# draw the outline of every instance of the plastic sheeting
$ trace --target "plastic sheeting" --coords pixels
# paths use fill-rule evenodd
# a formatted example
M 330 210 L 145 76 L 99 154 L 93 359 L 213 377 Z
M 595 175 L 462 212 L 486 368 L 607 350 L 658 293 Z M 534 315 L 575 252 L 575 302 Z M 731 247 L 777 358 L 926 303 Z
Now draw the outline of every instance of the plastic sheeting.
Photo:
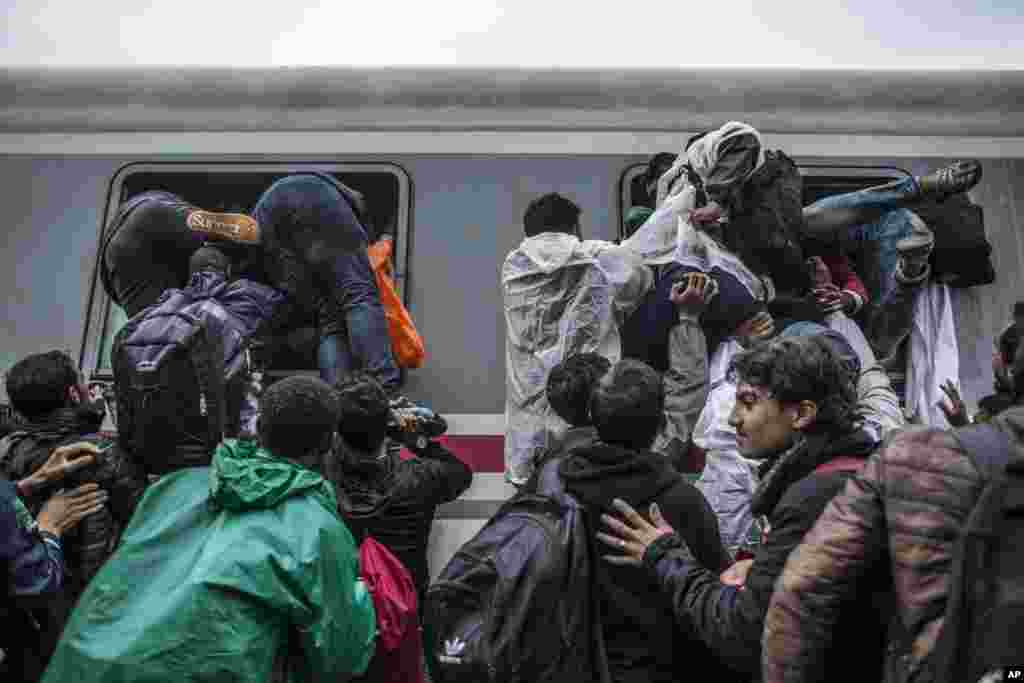
M 636 308 L 652 283 L 653 275 L 631 248 L 601 241 L 582 241 L 571 235 L 560 233 L 544 233 L 527 239 L 506 258 L 501 272 L 506 322 L 506 414 L 505 463 L 506 477 L 515 484 L 525 483 L 539 457 L 567 426 L 550 409 L 546 397 L 546 382 L 550 370 L 568 356 L 593 351 L 616 363 L 621 358 L 621 343 L 618 329 L 627 314 Z
M 950 426 L 937 403 L 946 397 L 940 387 L 946 381 L 951 379 L 960 390 L 959 371 L 959 351 L 953 315 L 952 297 L 948 285 L 932 283 L 922 289 L 915 304 L 912 327 L 910 336 L 905 395 L 905 409 L 912 422 L 945 429 Z
M 709 369 L 710 392 L 707 403 L 701 414 L 694 432 L 694 443 L 706 451 L 706 465 L 696 485 L 701 490 L 718 519 L 723 543 L 733 554 L 750 539 L 754 530 L 754 520 L 750 510 L 750 503 L 756 484 L 751 462 L 741 457 L 736 446 L 736 432 L 728 423 L 735 401 L 735 385 L 726 379 L 726 371 L 732 357 L 742 350 L 738 342 L 730 341 L 719 346 L 713 357 Z
M 364 671 L 374 651 L 375 615 L 367 589 L 358 576 L 357 554 L 352 536 L 338 518 L 333 491 L 318 474 L 241 442 L 219 446 L 212 468 L 190 468 L 165 476 L 147 490 L 123 536 L 120 547 L 93 580 L 75 608 L 43 680 L 50 683 L 201 681 L 269 681 L 275 660 L 290 643 L 288 674 L 291 681 L 335 680 L 346 675 Z

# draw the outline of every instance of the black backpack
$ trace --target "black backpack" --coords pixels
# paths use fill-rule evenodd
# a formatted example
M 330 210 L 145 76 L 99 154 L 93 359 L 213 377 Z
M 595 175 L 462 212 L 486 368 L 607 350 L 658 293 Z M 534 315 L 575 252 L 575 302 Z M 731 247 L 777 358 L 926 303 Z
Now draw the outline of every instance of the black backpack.
M 224 375 L 224 340 L 205 326 L 195 303 L 186 291 L 175 290 L 171 295 L 129 320 L 113 339 L 112 362 L 115 384 L 119 441 L 150 474 L 163 474 L 183 467 L 209 465 L 214 450 L 225 434 L 227 400 Z
M 426 595 L 425 608 L 429 638 L 425 650 L 437 662 L 435 679 L 440 683 L 563 683 L 567 681 L 609 681 L 602 635 L 593 593 L 593 563 L 583 509 L 566 493 L 551 495 L 520 493 L 508 501 L 483 528 L 454 555 Z
M 935 245 L 930 259 L 934 278 L 958 289 L 994 283 L 996 276 L 991 257 L 992 248 L 986 237 L 984 225 L 984 213 L 982 207 L 973 203 L 965 193 L 959 193 L 940 201 L 930 201 L 917 204 L 912 209 L 929 227 L 935 235 Z
M 924 670 L 924 680 L 940 683 L 974 683 L 990 672 L 1024 665 L 1024 458 L 1011 456 L 1010 438 L 993 426 L 977 425 L 952 432 L 987 481 L 963 528 L 953 560 L 944 624 L 933 653 Z

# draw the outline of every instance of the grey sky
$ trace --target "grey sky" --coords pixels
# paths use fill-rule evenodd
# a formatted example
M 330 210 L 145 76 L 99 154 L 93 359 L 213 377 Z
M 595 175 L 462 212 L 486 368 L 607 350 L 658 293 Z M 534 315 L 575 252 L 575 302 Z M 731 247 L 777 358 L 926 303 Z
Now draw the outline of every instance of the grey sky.
M 0 65 L 209 65 L 242 66 L 319 65 L 379 66 L 398 65 L 562 67 L 667 67 L 746 66 L 824 68 L 996 69 L 1024 67 L 1024 0 L 988 0 L 960 10 L 932 0 L 840 2 L 836 0 L 773 1 L 717 0 L 710 2 L 610 2 L 599 0 L 437 0 L 430 2 L 296 0 L 272 3 L 228 0 L 91 0 L 5 0 Z

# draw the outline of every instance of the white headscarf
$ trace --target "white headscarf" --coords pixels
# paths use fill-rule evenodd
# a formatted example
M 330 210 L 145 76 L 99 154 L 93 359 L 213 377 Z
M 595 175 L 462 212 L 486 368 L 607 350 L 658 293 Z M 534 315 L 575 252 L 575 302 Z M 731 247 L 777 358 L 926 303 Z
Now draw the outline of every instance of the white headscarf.
M 685 180 L 684 166 L 689 165 L 704 181 L 718 161 L 720 148 L 723 142 L 736 136 L 748 134 L 755 136 L 759 145 L 758 160 L 748 176 L 762 166 L 765 160 L 765 153 L 759 132 L 748 124 L 733 121 L 725 124 L 720 128 L 705 135 L 693 143 L 688 149 L 684 146 L 673 165 L 658 181 L 656 206 L 660 207 L 662 203 L 680 192 L 684 183 L 679 181 Z

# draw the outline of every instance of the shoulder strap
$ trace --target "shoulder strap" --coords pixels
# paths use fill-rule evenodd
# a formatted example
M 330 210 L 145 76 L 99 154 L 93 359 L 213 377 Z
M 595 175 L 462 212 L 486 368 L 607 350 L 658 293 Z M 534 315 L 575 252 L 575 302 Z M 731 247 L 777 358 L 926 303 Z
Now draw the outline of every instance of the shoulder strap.
M 200 390 L 201 410 L 205 410 L 208 425 L 207 444 L 212 451 L 223 439 L 226 421 L 226 406 L 225 383 L 223 363 L 223 339 L 218 335 L 211 335 L 206 324 L 198 322 L 198 329 L 188 351 L 196 374 L 197 382 Z
M 959 428 L 951 432 L 954 437 L 978 469 L 988 478 L 1004 471 L 1013 453 L 1009 436 L 996 427 L 990 424 L 980 424 Z
M 861 458 L 850 456 L 842 456 L 833 459 L 817 467 L 814 471 L 815 474 L 825 474 L 844 471 L 856 472 L 860 471 L 866 462 L 865 458 Z

